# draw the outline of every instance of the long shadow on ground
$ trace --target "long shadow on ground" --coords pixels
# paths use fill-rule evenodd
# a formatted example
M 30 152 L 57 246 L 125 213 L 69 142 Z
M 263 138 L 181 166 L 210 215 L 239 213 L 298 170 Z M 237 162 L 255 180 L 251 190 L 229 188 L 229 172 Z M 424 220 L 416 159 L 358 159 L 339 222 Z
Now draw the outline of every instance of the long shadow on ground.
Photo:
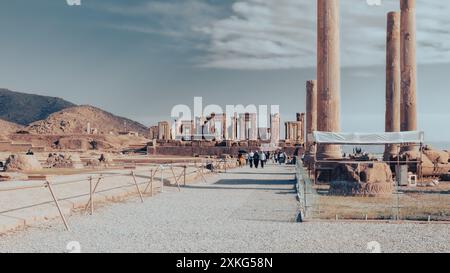
M 265 180 L 257 179 L 222 179 L 213 184 L 218 185 L 290 185 L 294 184 L 295 180 L 274 180 L 269 179 Z
M 222 179 L 213 184 L 209 185 L 200 186 L 199 184 L 195 185 L 188 185 L 183 188 L 208 189 L 224 189 L 228 190 L 232 189 L 245 190 L 252 190 L 275 191 L 288 191 L 293 189 L 284 187 L 284 189 L 276 186 L 282 186 L 289 185 L 294 187 L 295 181 L 293 180 L 268 180 L 246 179 Z M 262 187 L 258 187 L 259 184 Z

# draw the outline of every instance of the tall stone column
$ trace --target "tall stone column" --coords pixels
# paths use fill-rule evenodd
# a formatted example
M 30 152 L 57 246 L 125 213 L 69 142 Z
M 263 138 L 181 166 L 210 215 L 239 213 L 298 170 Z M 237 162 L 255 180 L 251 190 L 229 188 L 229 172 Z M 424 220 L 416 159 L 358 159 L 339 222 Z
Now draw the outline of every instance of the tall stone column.
M 318 11 L 317 18 L 318 21 L 317 62 L 318 108 L 318 131 L 333 132 L 340 132 L 340 33 L 339 29 L 340 25 L 339 12 L 339 0 L 317 0 L 317 7 Z M 339 158 L 342 156 L 340 146 L 334 145 L 321 145 L 317 151 L 319 159 L 328 159 Z
M 250 140 L 254 141 L 258 140 L 258 131 L 257 114 L 255 113 L 250 113 L 250 134 L 249 136 Z
M 401 131 L 417 131 L 417 107 L 416 100 L 417 78 L 416 55 L 416 17 L 415 12 L 416 0 L 401 0 L 401 22 L 400 26 L 401 36 L 401 115 Z M 406 150 L 411 151 L 418 150 L 414 147 L 407 147 Z
M 235 112 L 231 120 L 231 135 L 230 140 L 236 140 L 238 138 L 237 135 L 237 115 Z
M 246 122 L 245 120 L 246 114 L 240 114 L 239 119 L 239 140 L 242 141 L 247 140 L 246 137 L 247 133 L 246 130 Z
M 272 143 L 276 146 L 280 145 L 279 144 L 280 136 L 280 115 L 277 113 L 273 114 L 271 114 L 271 126 L 270 130 L 271 136 L 271 143 Z
M 297 129 L 296 135 L 296 139 L 294 140 L 298 143 L 301 143 L 302 139 L 302 126 L 305 124 L 302 124 L 302 113 L 296 113 L 296 117 L 297 125 L 296 129 Z
M 306 93 L 307 95 L 306 104 L 306 152 L 307 156 L 312 156 L 315 154 L 315 150 L 309 137 L 314 131 L 317 131 L 317 81 L 311 80 L 306 82 Z
M 303 146 L 305 143 L 305 113 L 301 113 L 299 125 L 300 129 L 300 142 Z
M 228 127 L 227 120 L 227 116 L 224 112 L 224 114 L 222 114 L 222 136 L 223 140 L 228 140 Z
M 386 101 L 385 124 L 385 128 L 386 132 L 400 132 L 400 93 L 401 83 L 400 56 L 401 52 L 400 47 L 400 13 L 396 12 L 390 12 L 387 16 L 387 33 L 386 56 Z M 385 159 L 387 160 L 398 153 L 398 145 L 387 145 L 385 151 Z

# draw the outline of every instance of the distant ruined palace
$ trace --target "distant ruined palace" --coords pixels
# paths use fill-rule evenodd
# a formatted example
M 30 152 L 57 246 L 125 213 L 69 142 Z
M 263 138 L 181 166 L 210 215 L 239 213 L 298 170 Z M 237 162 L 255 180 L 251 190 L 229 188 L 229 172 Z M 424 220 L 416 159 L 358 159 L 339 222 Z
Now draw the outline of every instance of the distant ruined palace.
M 271 144 L 274 148 L 280 145 L 281 122 L 279 113 L 271 113 L 267 128 L 258 126 L 258 115 L 255 113 L 236 113 L 228 119 L 226 114 L 213 114 L 206 117 L 197 117 L 193 120 L 176 120 L 172 123 L 168 121 L 160 121 L 157 126 L 151 126 L 149 135 L 151 140 L 164 141 L 214 141 L 218 142 L 227 141 L 233 142 L 246 141 L 251 141 Z M 297 120 L 285 122 L 285 142 L 294 145 L 303 145 L 305 142 L 305 113 L 297 113 Z

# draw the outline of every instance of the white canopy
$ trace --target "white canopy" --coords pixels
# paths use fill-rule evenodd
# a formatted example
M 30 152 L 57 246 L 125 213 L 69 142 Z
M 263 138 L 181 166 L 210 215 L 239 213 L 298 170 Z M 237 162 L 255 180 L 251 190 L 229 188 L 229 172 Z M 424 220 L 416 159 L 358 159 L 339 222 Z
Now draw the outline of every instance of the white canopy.
M 318 131 L 312 133 L 312 140 L 314 143 L 331 144 L 358 144 L 362 145 L 387 144 L 419 144 L 424 142 L 424 133 L 416 131 L 406 132 L 382 133 L 344 133 L 322 132 L 316 132 Z

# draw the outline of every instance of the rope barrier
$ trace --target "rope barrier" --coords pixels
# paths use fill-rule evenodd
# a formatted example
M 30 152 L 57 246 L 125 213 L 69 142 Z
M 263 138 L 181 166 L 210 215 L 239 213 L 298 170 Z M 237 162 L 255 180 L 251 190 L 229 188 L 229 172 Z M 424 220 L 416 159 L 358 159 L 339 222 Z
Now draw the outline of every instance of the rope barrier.
M 154 193 L 154 178 L 159 171 L 161 176 L 160 183 L 160 193 L 164 192 L 164 170 L 170 170 L 173 176 L 173 182 L 177 185 L 178 191 L 182 191 L 179 182 L 183 177 L 183 183 L 186 187 L 186 176 L 196 174 L 202 178 L 206 184 L 207 181 L 203 173 L 210 161 L 203 163 L 203 160 L 200 165 L 196 162 L 192 163 L 162 164 L 146 164 L 145 167 L 151 167 L 150 169 L 142 170 L 133 170 L 129 173 L 122 173 L 110 174 L 100 173 L 97 175 L 92 175 L 92 174 L 84 179 L 70 180 L 62 182 L 51 183 L 46 176 L 43 176 L 43 184 L 39 185 L 17 187 L 0 189 L 0 192 L 9 192 L 25 190 L 48 188 L 53 201 L 40 202 L 41 203 L 0 211 L 0 214 L 8 213 L 22 210 L 28 208 L 54 203 L 58 210 L 61 219 L 67 231 L 70 231 L 70 227 L 62 211 L 57 197 L 53 188 L 55 187 L 79 183 L 89 182 L 89 199 L 84 208 L 86 214 L 89 208 L 92 216 L 94 212 L 94 206 L 95 194 L 99 193 L 98 187 L 103 180 L 107 184 L 107 178 L 120 177 L 132 177 L 133 183 L 121 186 L 105 189 L 99 192 L 110 191 L 119 188 L 135 186 L 140 198 L 141 202 L 144 202 L 143 196 L 149 188 L 152 197 Z M 138 182 L 137 176 L 147 175 L 150 171 L 149 181 L 142 182 Z M 86 194 L 68 197 L 61 200 L 65 200 L 76 197 L 85 196 Z M 145 191 L 141 192 L 139 185 L 146 185 Z M 175 169 L 177 169 L 181 167 L 181 172 L 176 174 Z M 186 171 L 190 168 L 195 168 L 191 171 Z M 108 170 L 112 171 L 114 169 L 106 169 Z

